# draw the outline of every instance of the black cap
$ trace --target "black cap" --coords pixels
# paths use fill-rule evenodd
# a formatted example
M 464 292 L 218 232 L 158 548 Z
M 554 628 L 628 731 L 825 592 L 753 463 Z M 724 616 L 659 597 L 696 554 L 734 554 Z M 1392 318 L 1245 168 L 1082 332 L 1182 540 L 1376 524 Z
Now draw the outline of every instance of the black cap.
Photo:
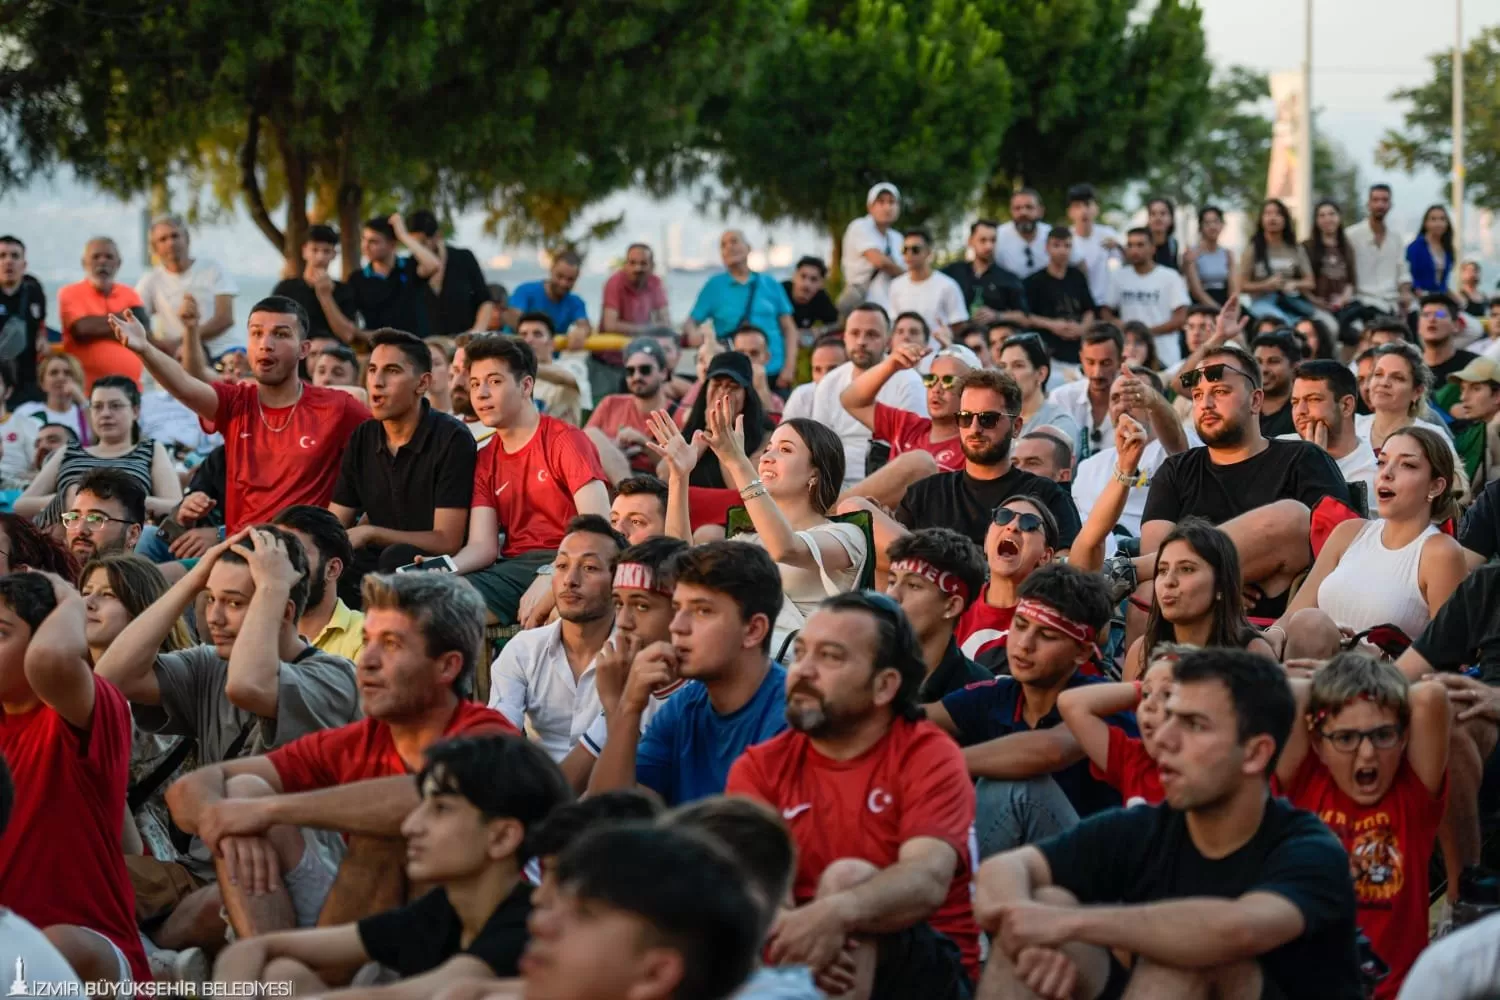
M 1068 189 L 1064 206 L 1069 206 L 1074 203 L 1081 202 L 1092 202 L 1097 201 L 1095 189 L 1090 183 L 1081 183 L 1072 186 Z
M 716 377 L 730 378 L 747 390 L 753 386 L 753 370 L 751 361 L 746 354 L 731 351 L 718 354 L 710 362 L 705 373 L 705 383 Z

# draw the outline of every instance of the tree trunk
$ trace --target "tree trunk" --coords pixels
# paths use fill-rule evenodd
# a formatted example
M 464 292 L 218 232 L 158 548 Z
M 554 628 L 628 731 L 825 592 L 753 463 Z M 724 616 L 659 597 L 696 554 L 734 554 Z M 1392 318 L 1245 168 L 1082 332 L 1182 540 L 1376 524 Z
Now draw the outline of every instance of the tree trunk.
M 829 296 L 836 301 L 843 290 L 844 280 L 842 273 L 842 248 L 843 236 L 846 226 L 840 226 L 835 222 L 829 222 L 828 231 L 831 238 L 831 260 L 829 264 L 829 276 L 826 284 Z
M 248 118 L 246 139 L 241 149 L 239 158 L 241 187 L 245 197 L 251 218 L 270 242 L 283 254 L 286 241 L 284 234 L 274 223 L 267 208 L 257 174 L 258 158 L 258 147 L 261 123 L 259 109 L 251 107 Z
M 284 232 L 283 253 L 284 258 L 283 277 L 290 278 L 299 275 L 303 268 L 301 249 L 309 226 L 307 207 L 309 180 L 309 158 L 304 151 L 290 146 L 285 130 L 273 124 L 273 130 L 282 162 L 287 188 L 287 214 Z
M 361 246 L 363 190 L 358 180 L 354 162 L 354 139 L 352 125 L 346 119 L 341 130 L 338 147 L 337 206 L 344 280 L 348 280 L 361 265 Z

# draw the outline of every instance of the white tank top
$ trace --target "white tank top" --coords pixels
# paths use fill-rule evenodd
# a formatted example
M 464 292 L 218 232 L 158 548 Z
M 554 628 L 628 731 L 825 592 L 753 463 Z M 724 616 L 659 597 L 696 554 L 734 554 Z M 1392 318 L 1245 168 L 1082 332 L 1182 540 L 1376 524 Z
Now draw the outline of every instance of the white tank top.
M 1388 549 L 1382 542 L 1383 518 L 1366 523 L 1344 554 L 1338 565 L 1322 582 L 1317 597 L 1317 606 L 1331 617 L 1336 624 L 1358 632 L 1382 624 L 1396 624 L 1410 639 L 1420 636 L 1431 616 L 1419 586 L 1419 563 L 1424 541 L 1440 529 L 1431 525 L 1415 539 L 1400 549 Z

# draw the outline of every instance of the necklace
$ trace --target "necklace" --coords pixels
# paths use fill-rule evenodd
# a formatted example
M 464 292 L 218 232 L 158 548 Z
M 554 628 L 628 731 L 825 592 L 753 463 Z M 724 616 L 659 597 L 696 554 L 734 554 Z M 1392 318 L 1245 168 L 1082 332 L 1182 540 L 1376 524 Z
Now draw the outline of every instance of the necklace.
M 261 423 L 272 433 L 280 433 L 285 431 L 292 421 L 303 394 L 302 384 L 299 379 L 297 396 L 286 418 L 280 427 L 272 426 L 267 419 L 257 392 L 257 410 Z

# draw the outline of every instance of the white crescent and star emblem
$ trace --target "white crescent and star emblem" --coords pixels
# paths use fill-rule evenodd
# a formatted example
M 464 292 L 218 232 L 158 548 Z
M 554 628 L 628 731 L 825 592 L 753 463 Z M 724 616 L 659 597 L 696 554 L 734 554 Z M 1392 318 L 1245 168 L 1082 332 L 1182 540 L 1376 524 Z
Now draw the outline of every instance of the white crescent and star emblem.
M 304 435 L 299 438 L 299 447 L 303 449 L 308 449 L 317 443 L 315 439 L 308 435 Z
M 882 813 L 893 804 L 893 797 L 887 792 L 877 787 L 871 791 L 867 799 L 867 806 L 870 812 L 877 814 Z
M 538 469 L 537 474 L 537 481 L 544 484 L 547 480 L 547 475 L 545 470 Z

